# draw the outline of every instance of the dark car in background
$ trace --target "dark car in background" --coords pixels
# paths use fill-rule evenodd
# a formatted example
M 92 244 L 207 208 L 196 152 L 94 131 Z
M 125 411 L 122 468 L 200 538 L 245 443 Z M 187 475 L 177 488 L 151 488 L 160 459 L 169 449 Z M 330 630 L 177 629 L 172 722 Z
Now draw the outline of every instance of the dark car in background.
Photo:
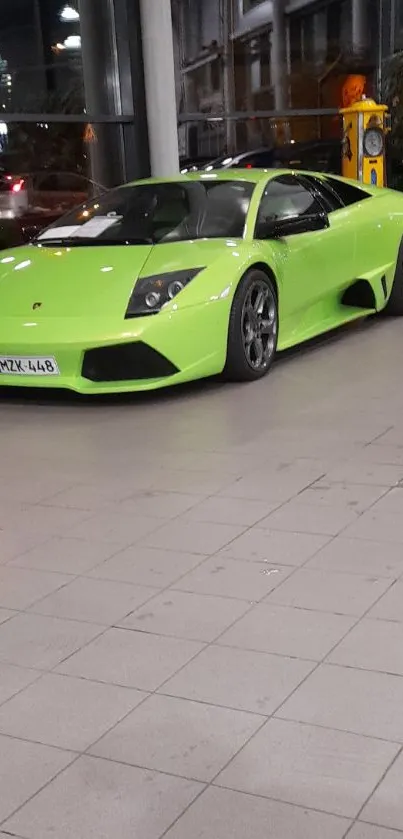
M 22 172 L 14 173 L 0 167 L 0 248 L 10 247 L 27 241 L 66 212 L 106 191 L 103 186 L 92 181 L 79 173 L 47 171 L 26 174 Z
M 341 140 L 335 140 L 322 140 L 303 142 L 291 142 L 280 146 L 264 147 L 234 155 L 223 155 L 204 164 L 205 171 L 211 171 L 215 169 L 246 168 L 261 168 L 265 169 L 280 168 L 290 168 L 325 172 L 341 175 Z

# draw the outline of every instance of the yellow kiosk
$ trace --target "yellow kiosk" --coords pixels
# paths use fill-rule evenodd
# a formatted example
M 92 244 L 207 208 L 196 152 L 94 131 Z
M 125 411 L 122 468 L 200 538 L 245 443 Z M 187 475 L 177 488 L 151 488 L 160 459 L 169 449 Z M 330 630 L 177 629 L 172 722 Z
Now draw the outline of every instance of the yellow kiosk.
M 372 100 L 363 96 L 358 102 L 340 110 L 343 120 L 342 165 L 342 173 L 344 177 L 362 181 L 367 184 L 385 186 L 386 179 L 385 164 L 385 136 L 388 130 L 387 119 L 387 106 L 377 104 Z

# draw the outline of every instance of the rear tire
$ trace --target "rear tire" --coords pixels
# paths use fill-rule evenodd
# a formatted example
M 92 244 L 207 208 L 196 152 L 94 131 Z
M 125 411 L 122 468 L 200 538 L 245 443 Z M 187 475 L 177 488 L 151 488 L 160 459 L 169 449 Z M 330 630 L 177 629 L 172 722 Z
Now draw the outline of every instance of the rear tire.
M 226 363 L 223 373 L 226 380 L 242 382 L 258 380 L 268 373 L 276 352 L 278 325 L 278 307 L 276 291 L 272 282 L 263 270 L 251 269 L 244 276 L 240 282 L 235 295 L 230 313 Z
M 399 248 L 398 254 L 394 278 L 391 293 L 383 312 L 386 316 L 403 316 L 403 238 Z

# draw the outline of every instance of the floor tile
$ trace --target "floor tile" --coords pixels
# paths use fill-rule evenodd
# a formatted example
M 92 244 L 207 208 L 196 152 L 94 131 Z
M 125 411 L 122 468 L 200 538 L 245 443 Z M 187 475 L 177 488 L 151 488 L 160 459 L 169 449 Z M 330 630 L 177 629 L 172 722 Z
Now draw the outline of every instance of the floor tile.
M 120 622 L 123 627 L 145 632 L 178 637 L 198 641 L 211 642 L 234 622 L 245 613 L 249 606 L 246 602 L 238 601 L 234 599 L 208 596 L 171 590 L 153 598 L 150 602 L 134 611 Z
M 368 614 L 368 617 L 384 620 L 403 622 L 403 581 L 396 581 L 373 607 Z
M 354 618 L 304 609 L 295 609 L 282 606 L 257 605 L 242 618 L 220 638 L 219 645 L 275 653 L 282 655 L 320 661 L 349 630 L 354 622 Z
M 388 487 L 392 487 L 398 484 L 403 478 L 403 465 L 390 464 L 366 463 L 358 459 L 351 459 L 329 471 L 326 477 L 326 481 L 333 482 L 365 484 Z
M 298 688 L 290 699 L 285 703 L 277 714 L 281 718 L 314 724 L 403 743 L 403 718 L 401 711 L 403 704 L 403 677 L 328 665 L 322 665 Z
M 234 475 L 230 473 L 226 474 L 220 470 L 206 470 L 178 469 L 171 468 L 159 470 L 158 476 L 154 476 L 151 489 L 160 492 L 177 492 L 194 495 L 198 497 L 201 495 L 206 497 L 225 489 L 234 482 Z
M 12 610 L 1 608 L 0 609 L 0 625 L 18 614 L 17 610 Z
M 74 755 L 68 752 L 38 744 L 26 742 L 9 737 L 0 735 L 0 823 L 9 816 L 28 799 L 42 788 L 74 759 Z
M 10 564 L 23 568 L 61 572 L 74 575 L 83 574 L 111 557 L 121 549 L 121 545 L 99 541 L 89 541 L 65 537 L 54 537 L 44 543 L 16 557 Z
M 402 449 L 403 445 L 403 432 L 401 427 L 399 424 L 393 423 L 393 425 L 390 424 L 388 429 L 381 437 L 374 441 L 373 445 L 390 445 L 400 450 Z
M 297 502 L 293 499 L 272 513 L 260 523 L 260 527 L 266 527 L 270 529 L 296 533 L 304 533 L 334 536 L 356 521 L 357 515 L 353 510 L 344 506 L 332 506 L 308 504 L 304 504 Z
M 10 664 L 6 664 L 0 663 L 0 705 L 6 701 L 40 677 L 38 671 L 31 669 L 23 668 Z
M 339 536 L 328 543 L 311 558 L 307 564 L 307 568 L 316 568 L 324 571 L 345 572 L 351 574 L 360 574 L 364 576 L 371 576 L 395 579 L 403 573 L 403 552 L 400 544 L 396 544 L 359 539 L 347 538 Z
M 379 499 L 373 507 L 373 513 L 397 513 L 401 515 L 403 514 L 403 487 L 399 486 L 391 489 Z
M 348 839 L 401 839 L 403 836 L 403 832 L 381 828 L 377 826 L 361 823 L 363 822 L 357 822 L 348 834 Z
M 52 535 L 63 535 L 68 534 L 70 530 L 84 521 L 88 516 L 88 512 L 79 510 L 50 508 L 36 504 L 25 505 L 19 509 L 8 513 L 3 529 L 12 531 L 16 530 L 22 533 L 26 532 L 38 537 L 47 538 Z
M 185 574 L 202 562 L 203 558 L 200 554 L 161 550 L 137 546 L 133 546 L 122 551 L 114 557 L 93 569 L 89 576 L 104 579 L 129 582 L 139 585 L 164 588 L 178 580 Z
M 124 492 L 119 493 L 116 486 L 101 482 L 94 484 L 76 484 L 62 490 L 54 495 L 48 496 L 45 502 L 46 506 L 78 509 L 90 511 L 106 510 L 110 509 L 114 504 L 119 503 L 119 508 L 122 501 L 129 493 L 128 489 Z
M 182 516 L 182 520 L 187 521 L 221 523 L 240 526 L 251 526 L 268 515 L 275 507 L 266 502 L 250 499 L 240 499 L 215 496 L 206 499 L 195 505 Z
M 83 839 L 94 837 L 105 839 L 132 839 L 137 836 L 143 839 L 158 839 L 197 795 L 203 787 L 199 784 L 170 776 L 118 764 L 91 757 L 82 757 L 29 802 L 2 827 L 9 832 L 19 834 L 27 839 Z
M 307 534 L 285 533 L 266 530 L 260 527 L 254 527 L 239 538 L 233 541 L 222 553 L 231 557 L 251 561 L 263 561 L 293 566 L 300 566 L 311 557 L 325 545 L 330 537 Z
M 321 469 L 305 469 L 288 463 L 283 469 L 273 470 L 258 469 L 248 475 L 244 476 L 220 493 L 225 496 L 239 498 L 246 498 L 265 501 L 272 504 L 284 503 L 322 477 Z
M 258 715 L 166 696 L 159 696 L 155 694 L 148 699 L 92 748 L 91 753 L 106 758 L 201 781 L 211 781 L 214 777 L 257 730 L 265 718 Z
M 0 532 L 0 565 L 4 564 L 20 556 L 29 550 L 44 542 L 47 538 L 43 536 L 36 536 L 30 533 L 26 534 L 15 531 L 4 530 Z
M 60 665 L 57 671 L 70 675 L 136 688 L 147 691 L 153 691 L 169 678 L 201 650 L 203 645 L 196 642 L 120 629 L 110 629 L 102 636 Z
M 366 577 L 362 576 L 342 573 L 334 573 L 308 568 L 304 568 L 297 571 L 264 600 L 269 604 L 279 604 L 288 606 L 355 616 L 362 616 L 370 607 L 390 586 L 390 580 L 383 578 Z
M 383 442 L 386 438 L 382 437 L 364 448 L 361 453 L 361 459 L 368 462 L 398 465 L 403 465 L 403 447 L 395 444 Z
M 70 576 L 33 570 L 23 569 L 7 566 L 0 566 L 0 606 L 17 610 L 23 610 L 35 602 L 61 587 L 72 578 L 68 577 Z
M 389 828 L 403 831 L 403 810 L 402 806 L 403 794 L 403 757 L 400 755 L 388 772 L 360 815 L 361 820 L 366 821 Z
M 272 719 L 262 728 L 217 778 L 216 783 L 225 787 L 333 813 L 354 818 L 398 752 L 399 746 L 377 740 L 343 732 L 276 719 Z
M 388 491 L 387 487 L 362 484 L 346 483 L 327 483 L 326 478 L 312 485 L 301 493 L 294 499 L 295 503 L 299 503 L 303 505 L 310 504 L 320 506 L 329 506 L 337 508 L 345 507 L 359 514 L 371 506 Z
M 256 562 L 252 563 L 227 558 L 222 554 L 208 559 L 173 585 L 178 590 L 216 596 L 240 599 L 248 602 L 260 600 L 291 574 L 293 569 L 289 567 Z
M 146 695 L 138 691 L 55 674 L 47 674 L 21 692 L 0 708 L 0 732 L 8 735 L 76 751 L 83 751 L 96 741 L 138 704 Z
M 137 516 L 149 516 L 168 520 L 184 514 L 196 505 L 203 500 L 203 495 L 199 496 L 191 494 L 176 492 L 162 492 L 155 490 L 149 490 L 144 492 L 139 492 L 119 503 L 119 509 L 122 513 Z
M 249 711 L 260 714 L 271 715 L 308 675 L 315 665 L 311 662 L 258 652 L 210 646 L 200 654 L 162 687 L 161 693 L 236 709 Z
M 232 448 L 228 451 L 204 451 L 203 448 L 194 449 L 192 450 L 169 452 L 161 455 L 160 461 L 165 469 L 181 469 L 189 471 L 201 471 L 204 476 L 209 469 L 213 474 L 223 473 L 228 478 L 231 476 L 233 480 L 239 475 L 252 470 L 258 466 L 261 462 L 261 454 L 257 453 L 254 454 L 235 451 Z
M 7 476 L 7 480 L 4 485 L 0 488 L 0 502 L 2 507 L 4 502 L 10 502 L 17 503 L 21 506 L 39 504 L 50 495 L 65 488 L 70 482 L 63 477 L 61 479 L 60 476 L 55 478 L 49 474 L 50 471 L 44 470 L 47 474 L 41 477 L 37 475 L 33 475 L 22 470 L 20 474 L 16 474 L 15 470 L 20 466 L 21 458 L 16 457 L 15 460 L 14 470 Z
M 403 518 L 401 514 L 397 513 L 377 513 L 374 507 L 371 510 L 366 512 L 344 531 L 344 535 L 351 538 L 381 541 L 403 544 Z
M 0 661 L 40 669 L 48 669 L 53 667 L 65 658 L 85 645 L 104 629 L 89 623 L 82 623 L 31 614 L 20 614 L 0 626 Z
M 172 522 L 165 524 L 143 541 L 144 545 L 155 548 L 209 555 L 219 550 L 241 534 L 244 528 L 238 526 L 218 523 L 200 522 L 186 522 L 178 519 Z
M 91 579 L 81 577 L 76 579 L 55 593 L 34 604 L 31 608 L 32 612 L 38 614 L 107 625 L 111 625 L 120 621 L 135 608 L 142 605 L 155 594 L 155 589 L 107 580 Z
M 71 528 L 69 535 L 86 540 L 98 540 L 113 543 L 118 543 L 122 546 L 127 546 L 136 542 L 145 537 L 154 530 L 161 526 L 161 519 L 142 516 L 134 516 L 129 513 L 124 514 L 119 512 L 112 511 L 108 511 L 107 514 L 100 512 L 86 519 L 79 524 Z
M 297 807 L 231 791 L 210 788 L 191 806 L 177 823 L 166 835 L 166 839 L 207 839 L 212 836 L 216 839 L 246 839 L 251 836 L 255 839 L 308 839 L 342 839 L 348 827 L 348 820 L 315 812 Z
M 403 676 L 403 623 L 368 619 L 364 619 L 357 625 L 329 656 L 329 661 L 338 664 L 399 675 Z

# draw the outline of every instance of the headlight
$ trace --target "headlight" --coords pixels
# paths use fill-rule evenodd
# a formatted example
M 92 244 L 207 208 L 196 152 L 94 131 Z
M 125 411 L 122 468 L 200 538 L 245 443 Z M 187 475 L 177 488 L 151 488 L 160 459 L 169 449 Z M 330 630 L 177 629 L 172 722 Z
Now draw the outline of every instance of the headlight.
M 130 318 L 158 313 L 163 306 L 179 294 L 183 289 L 203 268 L 198 268 L 185 270 L 151 276 L 138 280 L 132 292 L 126 312 L 125 318 Z

